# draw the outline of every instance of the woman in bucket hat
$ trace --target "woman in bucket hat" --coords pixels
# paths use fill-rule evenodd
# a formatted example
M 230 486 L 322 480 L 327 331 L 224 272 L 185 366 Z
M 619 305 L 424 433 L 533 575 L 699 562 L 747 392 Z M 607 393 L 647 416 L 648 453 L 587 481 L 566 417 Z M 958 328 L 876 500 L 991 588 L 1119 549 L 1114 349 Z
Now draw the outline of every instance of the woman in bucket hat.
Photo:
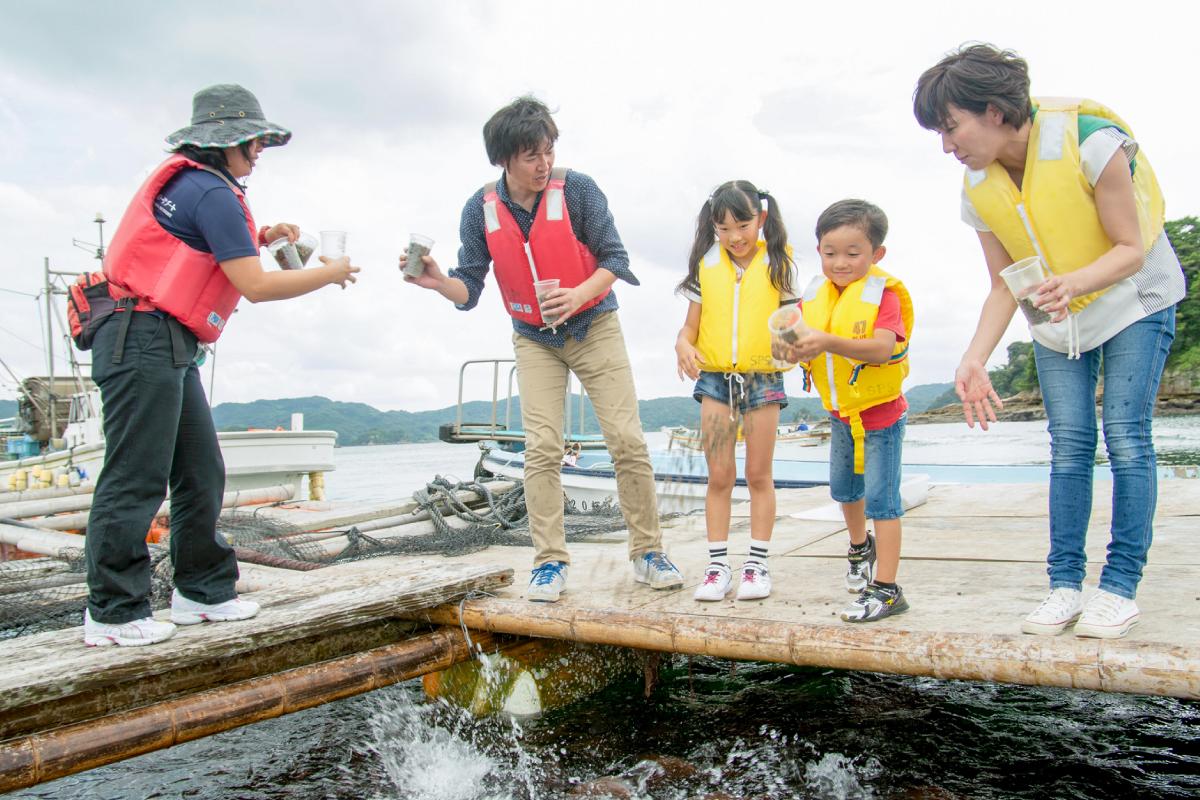
M 359 270 L 347 258 L 321 259 L 324 265 L 306 270 L 263 271 L 258 248 L 277 238 L 298 239 L 298 227 L 287 222 L 256 228 L 240 180 L 251 174 L 264 148 L 286 144 L 292 132 L 266 120 L 256 97 L 242 86 L 227 84 L 208 87 L 194 94 L 192 123 L 167 137 L 173 153 L 151 173 L 130 203 L 105 257 L 104 270 L 119 307 L 95 332 L 92 374 L 104 403 L 105 465 L 98 479 L 85 541 L 89 595 L 83 631 L 86 645 L 145 645 L 170 638 L 177 624 L 248 619 L 258 612 L 257 604 L 236 597 L 238 570 L 233 550 L 215 530 L 224 490 L 224 465 L 196 363 L 203 343 L 216 342 L 241 296 L 255 302 L 293 298 L 334 283 L 345 287 Z M 171 503 L 170 551 L 176 580 L 169 623 L 153 619 L 149 599 L 152 567 L 144 537 L 169 487 Z

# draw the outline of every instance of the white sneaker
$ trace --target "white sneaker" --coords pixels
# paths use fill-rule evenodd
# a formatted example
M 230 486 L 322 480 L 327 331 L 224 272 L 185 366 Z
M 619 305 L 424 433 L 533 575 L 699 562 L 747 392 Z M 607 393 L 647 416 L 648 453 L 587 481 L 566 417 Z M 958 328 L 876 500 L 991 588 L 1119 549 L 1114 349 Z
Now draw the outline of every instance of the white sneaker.
M 1121 638 L 1127 635 L 1130 629 L 1139 622 L 1140 612 L 1135 601 L 1101 589 L 1089 599 L 1075 626 L 1075 634 L 1080 637 L 1099 638 Z
M 176 626 L 170 623 L 155 620 L 152 616 L 120 624 L 112 624 L 97 622 L 90 617 L 90 610 L 85 610 L 84 629 L 84 644 L 90 647 L 115 645 L 122 646 L 141 646 L 153 644 L 171 638 L 176 631 Z
M 738 600 L 754 600 L 766 598 L 771 593 L 771 580 L 766 566 L 759 562 L 750 562 L 743 565 L 741 572 L 741 579 L 736 596 Z
M 722 601 L 730 588 L 732 581 L 732 573 L 730 567 L 724 564 L 710 563 L 706 568 L 702 582 L 694 593 L 694 599 L 698 601 Z
M 1038 607 L 1023 620 L 1021 627 L 1023 633 L 1039 635 L 1057 635 L 1078 619 L 1082 610 L 1082 595 L 1080 590 L 1068 588 L 1058 588 L 1051 591 Z
M 252 618 L 259 612 L 259 605 L 255 602 L 236 598 L 217 604 L 205 604 L 190 600 L 176 590 L 172 594 L 171 613 L 171 621 L 179 625 L 192 625 L 207 621 L 212 622 L 237 621 Z
M 684 582 L 681 574 L 678 569 L 668 558 L 665 552 L 657 551 L 650 551 L 632 560 L 634 575 L 636 582 L 649 584 L 652 588 L 657 590 L 674 589 L 682 587 Z
M 568 566 L 565 562 L 553 561 L 537 566 L 531 573 L 531 579 L 526 594 L 526 599 L 535 602 L 557 602 L 562 594 L 566 589 L 565 584 Z

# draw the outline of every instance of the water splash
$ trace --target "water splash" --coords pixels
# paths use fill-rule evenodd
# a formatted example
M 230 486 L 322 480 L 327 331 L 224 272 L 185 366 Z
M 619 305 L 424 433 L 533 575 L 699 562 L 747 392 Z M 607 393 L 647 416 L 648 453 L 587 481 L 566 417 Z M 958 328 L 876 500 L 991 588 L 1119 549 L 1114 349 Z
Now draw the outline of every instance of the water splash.
M 390 698 L 380 704 L 369 719 L 370 738 L 365 748 L 385 774 L 392 793 L 378 795 L 389 800 L 516 800 L 508 787 L 512 781 L 505 750 L 520 749 L 519 741 L 494 730 L 494 726 L 482 725 L 463 711 L 440 702 L 420 704 L 405 698 Z

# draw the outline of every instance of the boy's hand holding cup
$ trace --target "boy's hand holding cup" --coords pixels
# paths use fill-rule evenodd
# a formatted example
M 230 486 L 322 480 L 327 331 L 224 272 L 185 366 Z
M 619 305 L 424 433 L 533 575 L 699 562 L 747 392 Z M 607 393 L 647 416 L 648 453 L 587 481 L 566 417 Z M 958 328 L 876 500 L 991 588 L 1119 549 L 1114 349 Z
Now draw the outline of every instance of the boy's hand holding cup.
M 771 334 L 772 354 L 776 369 L 788 369 L 800 360 L 796 354 L 796 346 L 809 335 L 809 330 L 804 322 L 800 308 L 795 304 L 789 304 L 781 307 L 771 314 L 767 323 Z

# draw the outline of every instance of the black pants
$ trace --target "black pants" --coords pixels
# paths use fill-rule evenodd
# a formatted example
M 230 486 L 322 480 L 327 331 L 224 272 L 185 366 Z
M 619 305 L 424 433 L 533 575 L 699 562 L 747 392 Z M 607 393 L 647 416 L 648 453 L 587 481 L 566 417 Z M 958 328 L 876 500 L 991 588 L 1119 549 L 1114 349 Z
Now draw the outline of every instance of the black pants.
M 106 446 L 105 463 L 96 485 L 85 544 L 91 617 L 94 621 L 116 624 L 150 616 L 151 565 L 145 536 L 169 486 L 171 522 L 170 551 L 174 566 L 176 587 L 185 597 L 202 603 L 217 604 L 236 597 L 237 563 L 232 549 L 215 530 L 224 491 L 225 471 L 211 415 L 196 366 L 190 360 L 197 350 L 195 337 L 183 327 L 176 330 L 177 346 L 172 348 L 171 321 L 152 313 L 132 312 L 120 364 L 112 361 L 118 343 L 121 315 L 115 315 L 99 329 L 94 340 L 92 374 L 102 394 Z

